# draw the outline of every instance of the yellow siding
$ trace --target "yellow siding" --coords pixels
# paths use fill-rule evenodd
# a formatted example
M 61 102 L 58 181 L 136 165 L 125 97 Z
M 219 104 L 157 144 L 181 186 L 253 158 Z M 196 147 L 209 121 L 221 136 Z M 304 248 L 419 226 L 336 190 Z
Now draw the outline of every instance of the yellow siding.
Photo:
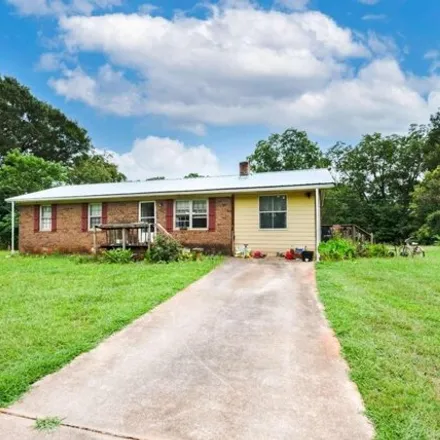
M 259 229 L 259 194 L 235 195 L 235 246 L 241 246 L 244 244 L 248 244 L 251 250 L 260 250 L 271 255 L 281 252 L 285 252 L 288 248 L 302 247 L 306 246 L 310 250 L 315 250 L 315 211 L 314 192 L 309 199 L 304 191 L 297 192 L 277 193 L 272 195 L 287 195 L 287 228 L 282 230 Z

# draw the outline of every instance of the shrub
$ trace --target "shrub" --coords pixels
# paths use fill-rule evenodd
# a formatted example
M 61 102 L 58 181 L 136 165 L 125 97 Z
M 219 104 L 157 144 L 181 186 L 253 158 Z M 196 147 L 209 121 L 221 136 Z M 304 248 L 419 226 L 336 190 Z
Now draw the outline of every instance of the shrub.
M 158 235 L 155 240 L 150 250 L 146 252 L 145 259 L 148 262 L 157 263 L 164 262 L 166 263 L 179 261 L 182 257 L 183 253 L 183 247 L 177 241 L 170 237 L 163 235 Z
M 382 258 L 391 256 L 391 255 L 390 251 L 386 245 L 382 244 L 367 244 L 365 248 L 366 252 L 365 256 L 367 257 L 376 258 Z
M 322 261 L 335 261 L 348 260 L 358 258 L 384 258 L 393 256 L 393 254 L 385 244 L 356 243 L 351 240 L 340 238 L 334 238 L 320 244 L 319 249 Z
M 429 227 L 425 224 L 423 224 L 415 234 L 415 237 L 418 242 L 424 245 L 429 245 L 433 244 L 433 233 Z
M 329 240 L 320 244 L 319 249 L 320 255 L 323 261 L 335 261 L 346 260 L 356 258 L 357 254 L 356 246 L 353 241 L 342 238 L 337 237 Z
M 418 241 L 422 244 L 430 245 L 438 243 L 438 238 L 440 234 L 440 209 L 430 214 L 426 217 L 426 221 L 424 225 L 422 225 L 416 233 L 416 237 Z
M 112 263 L 125 264 L 129 263 L 133 261 L 133 252 L 129 249 L 114 249 L 112 250 L 104 251 L 102 255 L 102 261 L 106 263 Z

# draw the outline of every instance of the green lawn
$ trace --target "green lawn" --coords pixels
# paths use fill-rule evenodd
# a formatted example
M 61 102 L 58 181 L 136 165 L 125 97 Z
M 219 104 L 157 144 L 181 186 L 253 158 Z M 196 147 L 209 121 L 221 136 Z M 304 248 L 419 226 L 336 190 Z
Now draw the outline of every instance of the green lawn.
M 78 264 L 66 257 L 19 257 L 9 258 L 5 252 L 0 252 L 0 407 L 8 405 L 18 398 L 36 380 L 60 368 L 81 353 L 89 350 L 111 334 L 153 308 L 208 272 L 221 262 L 221 258 L 207 258 L 202 261 L 155 265 L 149 265 L 141 263 L 125 265 L 109 264 Z
M 343 347 L 343 353 L 351 368 L 351 376 L 357 384 L 365 402 L 368 416 L 375 426 L 378 439 L 416 440 L 421 439 L 440 439 L 440 248 L 429 248 L 425 259 L 407 259 L 400 257 L 392 259 L 370 259 L 332 263 L 319 263 L 317 273 L 320 296 L 326 308 L 326 313 Z

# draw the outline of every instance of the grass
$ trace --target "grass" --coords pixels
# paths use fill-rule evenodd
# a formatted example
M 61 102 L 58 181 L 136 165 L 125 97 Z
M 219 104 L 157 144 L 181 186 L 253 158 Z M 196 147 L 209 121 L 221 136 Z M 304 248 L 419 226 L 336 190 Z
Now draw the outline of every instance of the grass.
M 62 421 L 63 420 L 58 417 L 49 417 L 45 418 L 37 418 L 34 425 L 35 429 L 41 431 L 53 431 L 59 427 L 61 425 Z
M 363 259 L 332 263 L 319 263 L 317 274 L 320 296 L 325 306 L 326 313 L 342 345 L 343 353 L 351 368 L 351 377 L 356 383 L 364 399 L 368 416 L 375 426 L 378 439 L 416 440 L 421 439 L 440 439 L 440 248 L 427 248 L 427 258 Z
M 221 262 L 221 258 L 207 258 L 201 261 L 150 265 L 140 263 L 124 265 L 114 264 L 77 264 L 69 257 L 9 257 L 4 251 L 0 253 L 0 408 L 9 405 L 28 389 L 30 385 L 42 377 L 57 370 L 80 354 L 93 348 L 102 340 L 153 308 L 210 271 Z

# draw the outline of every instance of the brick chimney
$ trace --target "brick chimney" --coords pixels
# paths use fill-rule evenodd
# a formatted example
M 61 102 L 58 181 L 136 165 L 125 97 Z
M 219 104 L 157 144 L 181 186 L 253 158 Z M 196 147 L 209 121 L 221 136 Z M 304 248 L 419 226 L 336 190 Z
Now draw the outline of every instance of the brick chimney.
M 250 165 L 248 161 L 244 161 L 239 163 L 239 173 L 240 177 L 245 177 L 249 175 L 250 171 Z

